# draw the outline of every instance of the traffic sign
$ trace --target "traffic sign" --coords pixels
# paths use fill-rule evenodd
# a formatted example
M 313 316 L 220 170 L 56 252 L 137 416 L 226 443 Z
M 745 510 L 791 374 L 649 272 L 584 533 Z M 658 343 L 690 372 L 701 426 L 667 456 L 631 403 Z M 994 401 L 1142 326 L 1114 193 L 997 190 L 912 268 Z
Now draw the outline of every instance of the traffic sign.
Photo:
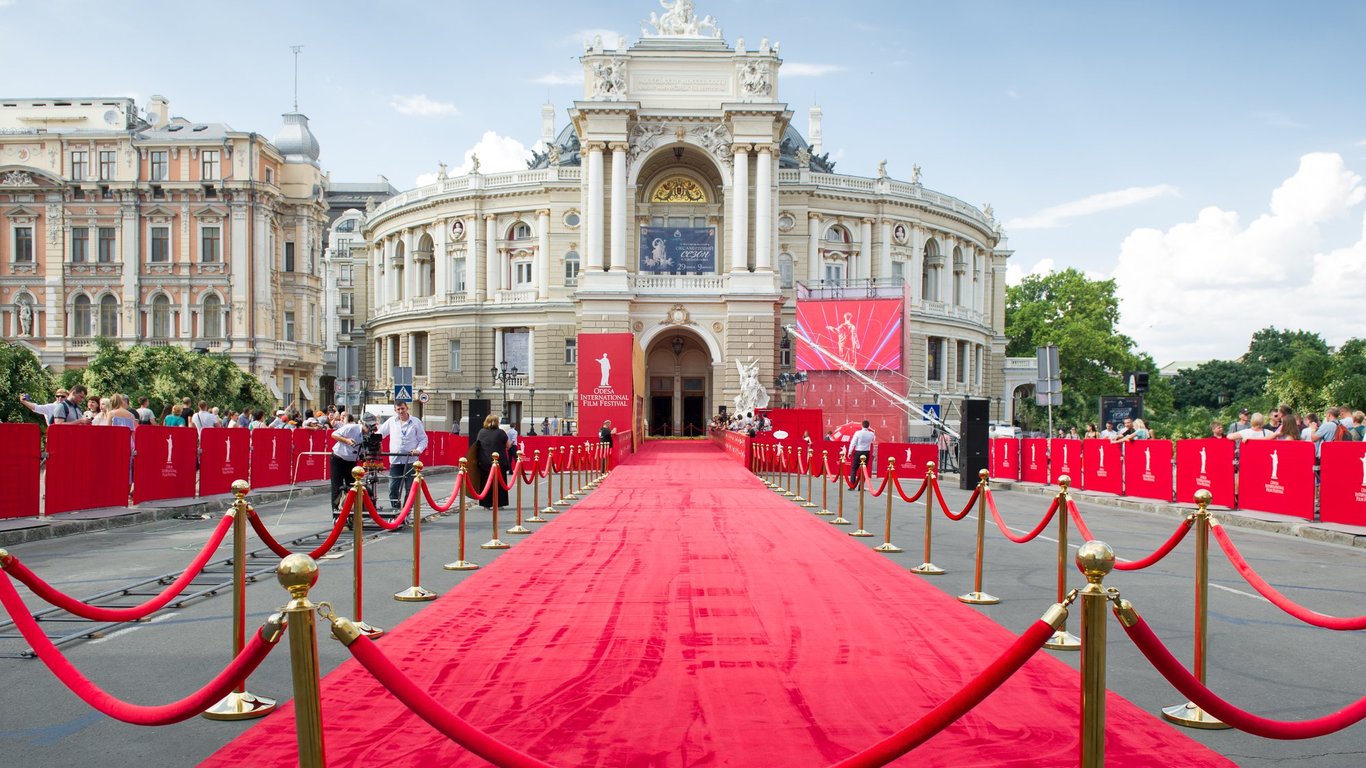
M 933 418 L 933 420 L 938 421 L 941 417 L 941 406 L 938 404 L 922 404 L 922 411 L 925 415 Z
M 429 394 L 424 391 L 420 391 L 417 395 L 417 399 L 419 403 L 425 404 L 429 402 Z
M 396 386 L 405 386 L 409 388 L 410 394 L 413 384 L 413 368 L 410 366 L 396 366 L 392 368 L 393 381 Z
M 394 402 L 411 402 L 413 398 L 412 389 L 411 385 L 399 385 L 394 387 Z

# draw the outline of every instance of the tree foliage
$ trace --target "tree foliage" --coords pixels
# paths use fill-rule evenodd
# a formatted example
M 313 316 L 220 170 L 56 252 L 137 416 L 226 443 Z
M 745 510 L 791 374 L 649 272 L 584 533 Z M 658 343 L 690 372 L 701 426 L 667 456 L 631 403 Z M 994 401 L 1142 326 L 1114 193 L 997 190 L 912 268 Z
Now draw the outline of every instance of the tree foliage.
M 1172 380 L 1174 406 L 1178 411 L 1197 407 L 1217 411 L 1234 404 L 1253 408 L 1253 402 L 1265 400 L 1266 372 L 1240 360 L 1212 360 L 1190 369 L 1182 369 Z
M 0 341 L 0 370 L 4 374 L 0 379 L 0 420 L 7 422 L 19 422 L 44 423 L 42 417 L 35 415 L 19 402 L 20 393 L 27 393 L 33 401 L 40 404 L 51 402 L 55 391 L 54 377 L 41 363 L 34 353 L 22 345 Z
M 242 410 L 246 408 L 271 409 L 274 399 L 259 379 L 243 371 L 225 355 L 196 353 L 180 347 L 136 345 L 126 348 L 106 339 L 96 339 L 97 351 L 82 375 L 82 382 L 93 392 L 103 396 L 113 393 L 127 394 L 135 405 L 140 397 L 148 397 L 154 410 L 158 412 L 166 404 L 188 397 L 193 401 L 202 400 L 225 409 Z

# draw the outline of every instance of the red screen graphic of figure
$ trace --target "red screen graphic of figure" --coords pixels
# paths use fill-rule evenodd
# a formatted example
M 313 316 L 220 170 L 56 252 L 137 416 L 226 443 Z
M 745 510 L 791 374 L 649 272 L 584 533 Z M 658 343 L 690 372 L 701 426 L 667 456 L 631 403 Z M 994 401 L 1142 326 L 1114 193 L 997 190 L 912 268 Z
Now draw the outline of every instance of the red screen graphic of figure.
M 852 320 L 852 313 L 846 312 L 844 316 L 844 321 L 836 326 L 827 326 L 827 329 L 835 333 L 837 337 L 837 353 L 839 358 L 852 366 L 857 366 L 857 354 L 859 347 L 857 332 L 857 327 Z

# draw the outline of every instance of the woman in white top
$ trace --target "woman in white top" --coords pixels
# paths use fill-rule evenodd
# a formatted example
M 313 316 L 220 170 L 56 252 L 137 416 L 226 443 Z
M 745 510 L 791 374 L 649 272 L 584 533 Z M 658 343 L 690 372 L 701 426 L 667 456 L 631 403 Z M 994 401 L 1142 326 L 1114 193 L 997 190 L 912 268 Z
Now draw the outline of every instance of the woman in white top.
M 1275 437 L 1275 432 L 1264 428 L 1265 418 L 1262 413 L 1253 413 L 1250 418 L 1249 427 L 1227 435 L 1228 439 L 1237 441 L 1271 439 Z

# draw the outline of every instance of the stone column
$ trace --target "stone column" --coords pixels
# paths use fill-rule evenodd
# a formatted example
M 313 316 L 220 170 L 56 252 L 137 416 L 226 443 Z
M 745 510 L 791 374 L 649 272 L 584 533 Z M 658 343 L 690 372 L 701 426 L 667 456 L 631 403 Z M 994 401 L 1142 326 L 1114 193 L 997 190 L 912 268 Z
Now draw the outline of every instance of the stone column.
M 551 211 L 547 209 L 539 209 L 537 213 L 538 225 L 538 250 L 536 262 L 538 299 L 544 300 L 548 298 L 548 290 L 550 283 L 550 264 L 551 260 L 549 232 Z
M 386 288 L 386 299 L 391 303 L 401 299 L 401 291 L 398 278 L 398 271 L 394 252 L 396 240 L 394 236 L 386 238 L 386 266 L 387 273 Z
M 732 238 L 730 259 L 732 272 L 748 272 L 748 203 L 749 189 L 748 160 L 750 144 L 737 144 L 732 146 L 733 156 L 733 176 L 731 192 L 731 216 Z
M 480 231 L 478 217 L 464 223 L 467 241 L 465 253 L 465 289 L 467 300 L 471 302 L 477 301 L 480 294 L 477 281 L 479 253 L 478 247 Z
M 820 251 L 820 240 L 822 224 L 821 215 L 814 213 L 808 213 L 808 249 L 807 266 L 808 280 L 813 285 L 823 278 Z
M 893 273 L 892 266 L 892 222 L 885 218 L 880 221 L 879 236 L 880 241 L 878 277 L 890 279 Z
M 487 213 L 484 218 L 485 222 L 485 266 L 486 278 L 485 282 L 486 300 L 491 301 L 495 299 L 498 288 L 498 274 L 497 225 L 496 216 Z
M 603 245 L 602 241 L 603 223 L 603 154 L 604 144 L 600 142 L 588 142 L 586 146 L 588 153 L 588 190 L 585 208 L 585 222 L 584 220 L 587 266 L 588 271 L 601 271 L 603 267 Z
M 418 276 L 414 256 L 414 246 L 412 229 L 402 231 L 401 240 L 404 248 L 403 261 L 403 276 L 404 284 L 402 288 L 403 299 L 411 301 L 417 296 Z
M 858 270 L 857 278 L 866 280 L 870 279 L 872 274 L 871 265 L 874 253 L 872 239 L 872 226 L 875 220 L 871 218 L 861 218 Z
M 432 268 L 435 272 L 434 281 L 435 296 L 445 297 L 450 289 L 450 249 L 447 242 L 448 232 L 448 226 L 442 221 L 438 220 L 438 224 L 436 228 L 436 236 L 433 243 Z
M 756 145 L 757 152 L 755 184 L 756 192 L 755 215 L 755 263 L 756 271 L 772 271 L 772 207 L 773 203 L 772 186 L 772 146 L 766 143 Z
M 376 309 L 384 304 L 384 294 L 382 281 L 384 252 L 383 243 L 375 243 L 370 246 L 370 266 L 372 277 L 370 284 L 373 295 L 373 304 Z
M 914 301 L 924 301 L 922 278 L 924 266 L 924 231 L 919 225 L 912 225 L 910 229 L 909 246 L 912 254 L 908 266 L 910 273 L 907 277 L 911 285 L 911 294 Z
M 627 202 L 626 193 L 627 163 L 626 158 L 627 144 L 623 142 L 613 142 L 610 146 L 612 153 L 612 180 L 610 217 L 611 227 L 610 262 L 609 269 L 613 271 L 626 271 L 626 216 Z

